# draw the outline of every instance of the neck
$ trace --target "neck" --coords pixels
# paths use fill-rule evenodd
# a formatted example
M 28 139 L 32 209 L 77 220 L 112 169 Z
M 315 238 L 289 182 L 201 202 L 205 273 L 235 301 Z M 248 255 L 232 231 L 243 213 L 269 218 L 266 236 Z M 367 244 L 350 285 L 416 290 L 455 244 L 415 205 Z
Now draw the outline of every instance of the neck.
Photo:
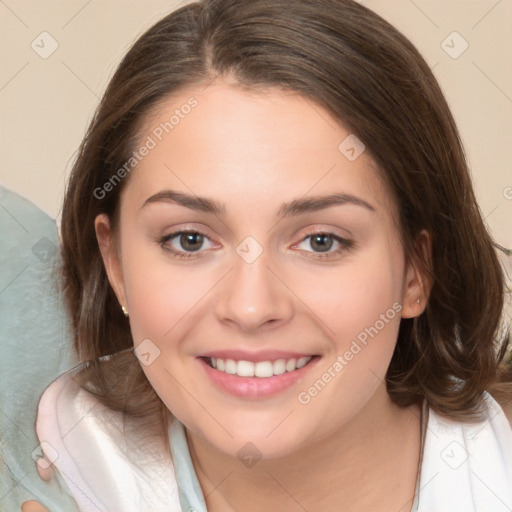
M 421 410 L 419 404 L 402 409 L 392 403 L 383 385 L 352 420 L 330 435 L 287 456 L 275 459 L 262 459 L 249 469 L 238 460 L 218 450 L 202 438 L 187 431 L 191 456 L 207 504 L 208 512 L 231 511 L 258 512 L 262 510 L 286 512 L 309 510 L 340 511 L 340 503 L 344 504 L 343 510 L 363 512 L 375 510 L 409 512 L 413 502 L 419 463 Z

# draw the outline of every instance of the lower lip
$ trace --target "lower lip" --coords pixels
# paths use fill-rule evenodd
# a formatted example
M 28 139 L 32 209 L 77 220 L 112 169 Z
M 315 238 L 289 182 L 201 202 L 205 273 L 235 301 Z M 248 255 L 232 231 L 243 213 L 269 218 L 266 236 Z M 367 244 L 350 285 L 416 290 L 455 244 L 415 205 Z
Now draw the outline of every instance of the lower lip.
M 308 371 L 317 363 L 319 357 L 315 355 L 306 365 L 299 369 L 279 375 L 264 378 L 252 377 L 242 377 L 219 371 L 209 366 L 203 358 L 197 358 L 207 375 L 216 386 L 223 391 L 235 396 L 246 399 L 260 399 L 270 397 L 282 392 L 291 387 L 303 378 Z

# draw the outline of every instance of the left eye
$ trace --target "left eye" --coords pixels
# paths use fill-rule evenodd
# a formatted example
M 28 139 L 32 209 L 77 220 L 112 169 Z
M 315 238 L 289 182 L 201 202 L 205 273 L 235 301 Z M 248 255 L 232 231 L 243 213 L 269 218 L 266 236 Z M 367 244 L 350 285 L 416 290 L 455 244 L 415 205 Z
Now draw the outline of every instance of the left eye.
M 317 232 L 307 235 L 301 242 L 303 245 L 309 238 L 309 245 L 313 250 L 317 257 L 325 257 L 330 256 L 351 248 L 354 244 L 349 240 L 345 239 L 332 233 Z M 333 251 L 330 251 L 335 244 L 338 244 L 338 248 Z M 326 252 L 326 256 L 323 256 Z M 296 246 L 299 247 L 300 244 Z

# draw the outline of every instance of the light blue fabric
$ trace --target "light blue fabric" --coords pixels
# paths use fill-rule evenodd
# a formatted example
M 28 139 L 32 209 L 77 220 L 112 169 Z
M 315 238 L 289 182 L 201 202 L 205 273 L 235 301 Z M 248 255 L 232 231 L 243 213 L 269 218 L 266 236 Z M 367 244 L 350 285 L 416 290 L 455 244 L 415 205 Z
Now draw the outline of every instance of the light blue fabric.
M 169 429 L 169 438 L 171 451 L 174 464 L 175 473 L 179 491 L 180 503 L 183 511 L 190 512 L 207 512 L 205 501 L 191 458 L 184 426 L 177 418 L 174 418 Z
M 54 273 L 59 262 L 58 241 L 55 221 L 30 202 L 4 187 L 0 187 L 0 511 L 5 512 L 20 512 L 23 501 L 35 499 L 50 507 L 51 512 L 73 512 L 78 510 L 59 476 L 46 483 L 37 474 L 35 459 L 38 452 L 38 443 L 34 427 L 38 400 L 44 388 L 60 374 L 74 366 L 68 327 L 60 294 L 54 287 Z

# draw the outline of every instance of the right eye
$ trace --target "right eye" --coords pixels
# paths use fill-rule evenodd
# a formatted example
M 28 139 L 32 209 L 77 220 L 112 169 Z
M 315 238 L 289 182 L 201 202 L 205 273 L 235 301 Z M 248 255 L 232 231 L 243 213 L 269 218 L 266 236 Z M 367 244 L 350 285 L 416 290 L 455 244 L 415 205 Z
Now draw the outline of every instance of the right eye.
M 163 249 L 171 253 L 175 258 L 195 258 L 200 256 L 193 253 L 200 253 L 200 250 L 205 241 L 210 239 L 206 235 L 198 231 L 192 230 L 181 230 L 165 235 L 159 239 L 159 243 Z

